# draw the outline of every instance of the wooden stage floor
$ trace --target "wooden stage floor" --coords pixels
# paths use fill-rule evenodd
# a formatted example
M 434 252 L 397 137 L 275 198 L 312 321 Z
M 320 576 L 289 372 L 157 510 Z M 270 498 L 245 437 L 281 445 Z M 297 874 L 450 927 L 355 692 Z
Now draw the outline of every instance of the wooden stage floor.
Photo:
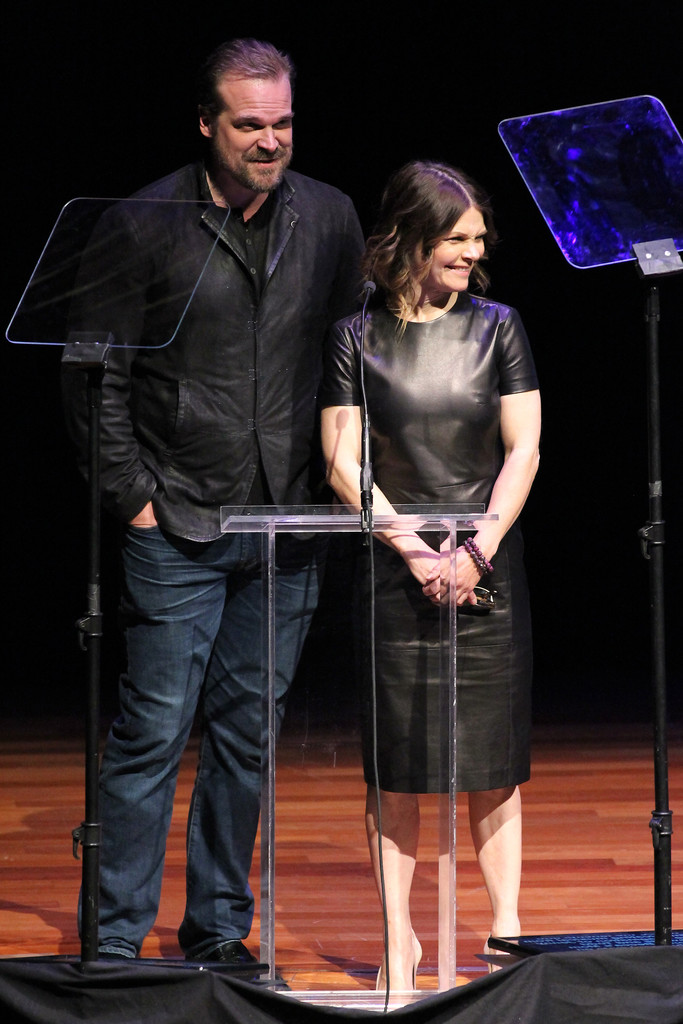
M 567 726 L 536 729 L 531 780 L 524 788 L 524 863 L 521 908 L 523 934 L 652 930 L 654 897 L 653 853 L 649 823 L 653 806 L 653 751 L 648 726 Z M 367 856 L 363 826 L 364 789 L 359 768 L 358 746 L 354 737 L 329 735 L 303 736 L 294 729 L 284 733 L 278 756 L 276 914 L 276 962 L 282 977 L 293 991 L 372 990 L 381 952 L 381 920 Z M 0 745 L 0 957 L 81 953 L 74 914 L 81 875 L 81 862 L 73 859 L 71 831 L 83 818 L 83 745 L 78 722 L 3 721 Z M 180 958 L 175 932 L 184 908 L 184 829 L 194 770 L 196 743 L 192 741 L 183 761 L 168 849 L 160 913 L 141 953 L 146 957 Z M 463 809 L 457 864 L 457 957 L 459 985 L 482 976 L 488 968 L 476 957 L 485 943 L 489 918 L 487 900 L 472 851 Z M 423 815 L 423 839 L 414 887 L 413 921 L 424 950 L 417 986 L 428 991 L 437 988 L 435 813 L 431 804 Z M 675 811 L 672 854 L 674 930 L 683 927 L 683 855 L 678 837 L 676 811 L 683 805 L 683 729 L 676 727 L 669 734 L 670 807 Z M 258 954 L 258 901 L 256 918 L 249 945 Z M 258 893 L 258 863 L 254 863 L 253 886 Z

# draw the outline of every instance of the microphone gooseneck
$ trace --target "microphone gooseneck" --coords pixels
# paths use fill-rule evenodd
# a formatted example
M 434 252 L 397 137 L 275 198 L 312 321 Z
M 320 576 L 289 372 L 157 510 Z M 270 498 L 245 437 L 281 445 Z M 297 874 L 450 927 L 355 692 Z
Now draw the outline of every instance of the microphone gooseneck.
M 370 297 L 376 290 L 374 282 L 368 280 L 363 283 L 364 298 L 361 317 L 360 358 L 359 374 L 362 405 L 362 423 L 360 473 L 361 529 L 364 536 L 364 543 L 369 545 L 372 532 L 373 474 L 372 470 L 370 436 L 370 423 L 364 373 L 365 330 L 366 326 L 367 308 Z

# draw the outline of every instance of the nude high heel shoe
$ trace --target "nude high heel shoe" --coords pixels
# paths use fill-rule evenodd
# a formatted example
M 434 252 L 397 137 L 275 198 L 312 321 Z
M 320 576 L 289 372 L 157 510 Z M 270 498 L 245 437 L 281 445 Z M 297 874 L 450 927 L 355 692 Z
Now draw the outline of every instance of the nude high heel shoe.
M 417 989 L 416 981 L 417 969 L 422 957 L 422 948 L 413 930 L 412 935 L 413 953 L 412 976 L 412 991 Z M 377 975 L 376 984 L 376 991 L 385 991 L 387 986 L 386 983 L 386 953 L 383 958 Z
M 489 945 L 488 939 L 483 950 L 485 957 L 494 956 L 497 962 L 495 963 L 488 960 L 487 963 L 488 973 L 490 974 L 503 969 L 513 963 L 513 958 L 510 953 L 496 949 L 492 949 Z

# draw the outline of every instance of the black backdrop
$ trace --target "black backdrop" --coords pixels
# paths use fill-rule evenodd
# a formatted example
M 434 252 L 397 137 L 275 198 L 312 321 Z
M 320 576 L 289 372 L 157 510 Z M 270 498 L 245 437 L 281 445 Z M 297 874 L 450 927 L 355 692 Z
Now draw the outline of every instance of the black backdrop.
M 443 159 L 466 169 L 492 191 L 502 243 L 492 263 L 493 296 L 519 307 L 532 340 L 545 398 L 542 467 L 524 516 L 536 633 L 536 720 L 647 720 L 651 715 L 647 569 L 635 534 L 648 518 L 643 295 L 632 264 L 580 271 L 566 264 L 496 133 L 499 120 L 512 116 L 648 93 L 659 98 L 683 130 L 683 14 L 681 0 L 660 0 L 658 4 L 498 3 L 475 5 L 422 2 L 404 10 L 396 3 L 221 3 L 196 0 L 179 8 L 164 4 L 44 3 L 25 0 L 3 14 L 4 142 L 2 321 L 7 324 L 61 206 L 75 196 L 121 196 L 193 159 L 198 142 L 193 87 L 196 64 L 216 43 L 236 35 L 266 37 L 292 54 L 297 67 L 295 168 L 339 186 L 354 198 L 365 229 L 371 229 L 377 198 L 389 172 L 411 157 Z M 5 512 L 3 681 L 0 716 L 16 718 L 78 711 L 82 705 L 85 667 L 72 622 L 85 610 L 85 494 L 63 431 L 57 389 L 60 350 L 3 344 Z M 683 509 L 679 383 L 682 369 L 683 277 L 662 283 L 661 339 L 670 717 L 683 712 L 679 578 Z M 337 561 L 294 693 L 314 707 L 330 707 L 329 689 L 346 693 L 349 593 L 345 559 Z M 105 710 L 113 706 L 115 683 L 115 529 L 104 522 L 105 655 L 103 697 Z

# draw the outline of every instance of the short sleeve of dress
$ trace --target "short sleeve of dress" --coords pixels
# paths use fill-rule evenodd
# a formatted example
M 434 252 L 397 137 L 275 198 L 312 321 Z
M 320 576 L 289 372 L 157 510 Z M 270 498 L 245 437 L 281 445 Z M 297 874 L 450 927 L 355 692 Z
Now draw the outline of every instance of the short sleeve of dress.
M 337 322 L 330 330 L 326 339 L 324 351 L 324 368 L 320 399 L 321 407 L 361 405 L 359 376 L 360 322 L 358 315 Z
M 527 335 L 519 315 L 515 309 L 508 308 L 508 315 L 501 320 L 496 341 L 497 349 L 496 357 L 499 375 L 499 394 L 504 395 L 536 390 L 539 385 L 533 358 Z

